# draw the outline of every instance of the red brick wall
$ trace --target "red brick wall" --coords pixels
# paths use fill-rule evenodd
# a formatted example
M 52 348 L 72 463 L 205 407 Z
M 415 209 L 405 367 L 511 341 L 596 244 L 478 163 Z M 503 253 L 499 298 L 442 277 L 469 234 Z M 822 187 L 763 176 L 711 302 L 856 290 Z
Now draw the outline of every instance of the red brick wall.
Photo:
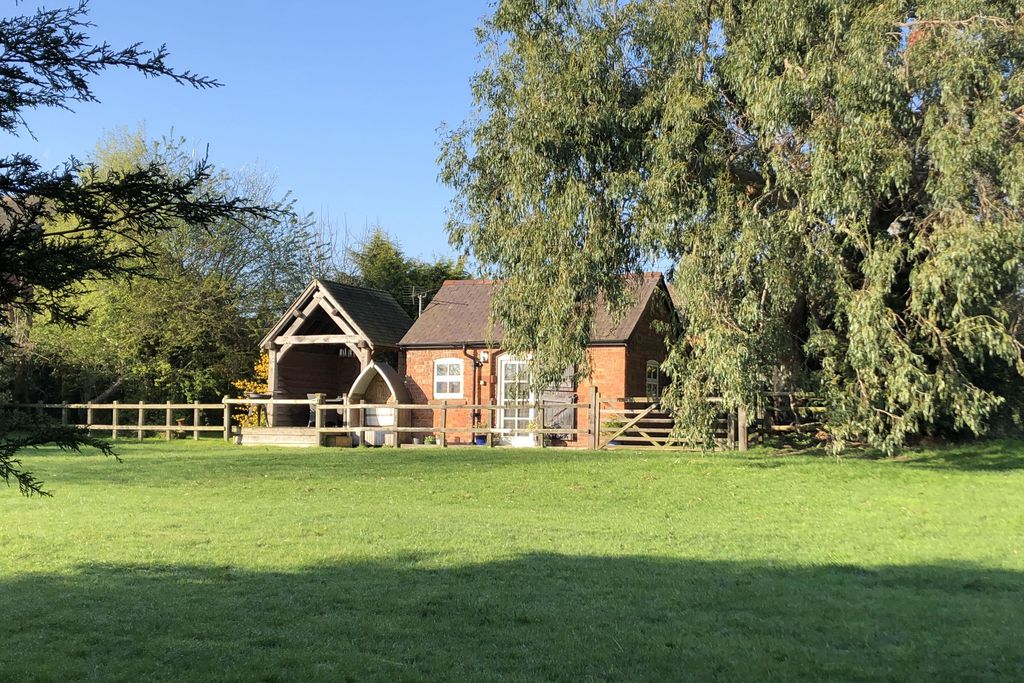
M 399 370 L 412 402 L 427 405 L 439 405 L 443 402 L 452 405 L 488 404 L 494 397 L 494 388 L 491 376 L 496 373 L 495 351 L 489 349 L 490 359 L 475 373 L 477 390 L 475 402 L 473 398 L 474 376 L 473 362 L 464 356 L 461 348 L 446 349 L 409 349 L 401 357 Z M 443 358 L 461 359 L 463 363 L 463 398 L 434 399 L 433 384 L 434 362 Z M 427 411 L 412 411 L 411 426 L 424 427 L 424 432 L 417 436 L 425 436 L 440 426 L 440 410 Z M 469 409 L 447 410 L 446 421 L 448 428 L 471 428 L 474 421 L 473 411 Z M 468 432 L 448 435 L 449 443 L 466 443 L 472 440 L 472 433 Z M 481 350 L 473 349 L 468 352 L 476 358 L 480 357 Z M 488 418 L 485 410 L 482 419 Z
M 577 389 L 578 403 L 589 405 L 592 386 L 596 387 L 602 399 L 624 397 L 626 368 L 626 347 L 619 345 L 617 346 L 591 346 L 588 351 L 592 372 L 591 377 L 580 379 Z M 577 429 L 588 429 L 590 425 L 590 409 L 585 407 L 577 410 Z M 579 445 L 586 446 L 588 438 L 586 434 L 577 436 Z
M 626 348 L 620 345 L 615 346 L 593 346 L 588 349 L 588 354 L 592 372 L 591 377 L 582 379 L 578 384 L 577 392 L 580 402 L 586 402 L 589 398 L 591 387 L 597 387 L 601 395 L 605 397 L 622 397 L 625 390 L 626 356 Z
M 625 397 L 644 397 L 646 388 L 646 365 L 649 360 L 663 362 L 667 354 L 663 333 L 653 327 L 653 321 L 667 321 L 669 314 L 666 302 L 656 294 L 651 300 L 633 333 L 626 348 Z M 662 374 L 659 383 L 660 388 L 664 388 L 665 378 Z

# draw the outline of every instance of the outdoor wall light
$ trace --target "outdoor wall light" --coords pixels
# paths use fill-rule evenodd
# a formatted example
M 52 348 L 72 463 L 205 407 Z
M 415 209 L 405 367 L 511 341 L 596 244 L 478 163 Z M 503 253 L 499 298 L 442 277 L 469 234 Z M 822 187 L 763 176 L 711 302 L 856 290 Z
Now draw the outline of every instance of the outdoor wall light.
M 486 351 L 484 351 L 480 353 L 480 361 L 484 363 L 488 362 L 489 358 L 489 353 Z

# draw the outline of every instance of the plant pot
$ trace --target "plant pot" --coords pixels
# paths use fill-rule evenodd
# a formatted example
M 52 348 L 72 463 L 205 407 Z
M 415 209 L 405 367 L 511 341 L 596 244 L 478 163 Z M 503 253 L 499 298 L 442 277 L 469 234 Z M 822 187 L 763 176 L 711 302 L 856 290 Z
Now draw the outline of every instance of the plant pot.
M 412 440 L 412 444 L 415 445 L 422 445 L 422 438 L 420 437 L 413 437 Z

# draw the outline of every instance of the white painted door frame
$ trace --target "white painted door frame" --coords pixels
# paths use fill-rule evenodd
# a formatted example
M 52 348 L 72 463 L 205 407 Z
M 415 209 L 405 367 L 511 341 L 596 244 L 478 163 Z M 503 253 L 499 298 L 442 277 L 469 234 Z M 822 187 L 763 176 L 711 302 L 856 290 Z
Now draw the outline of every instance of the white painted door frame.
M 514 429 L 522 429 L 535 419 L 534 397 L 531 389 L 522 408 L 510 409 L 516 413 L 512 416 L 507 414 L 507 409 L 503 407 L 498 410 L 496 428 L 502 431 Z M 517 366 L 516 384 L 522 384 L 520 373 L 528 372 L 528 361 L 503 355 L 498 360 L 498 402 L 504 406 L 510 401 L 507 395 L 508 385 L 508 366 L 513 365 Z M 516 446 L 534 446 L 534 434 L 508 434 L 501 438 L 502 444 Z M 511 425 L 506 424 L 511 420 Z

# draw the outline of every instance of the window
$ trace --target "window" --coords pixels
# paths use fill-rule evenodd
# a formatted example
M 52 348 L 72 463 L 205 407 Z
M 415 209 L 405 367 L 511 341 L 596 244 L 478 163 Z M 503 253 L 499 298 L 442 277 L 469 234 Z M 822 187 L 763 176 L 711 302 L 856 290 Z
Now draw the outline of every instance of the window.
M 646 365 L 645 386 L 645 394 L 647 398 L 654 399 L 659 398 L 660 386 L 660 364 L 656 361 L 648 361 Z
M 434 398 L 463 398 L 463 360 L 453 358 L 444 358 L 434 361 L 434 388 L 433 392 Z

